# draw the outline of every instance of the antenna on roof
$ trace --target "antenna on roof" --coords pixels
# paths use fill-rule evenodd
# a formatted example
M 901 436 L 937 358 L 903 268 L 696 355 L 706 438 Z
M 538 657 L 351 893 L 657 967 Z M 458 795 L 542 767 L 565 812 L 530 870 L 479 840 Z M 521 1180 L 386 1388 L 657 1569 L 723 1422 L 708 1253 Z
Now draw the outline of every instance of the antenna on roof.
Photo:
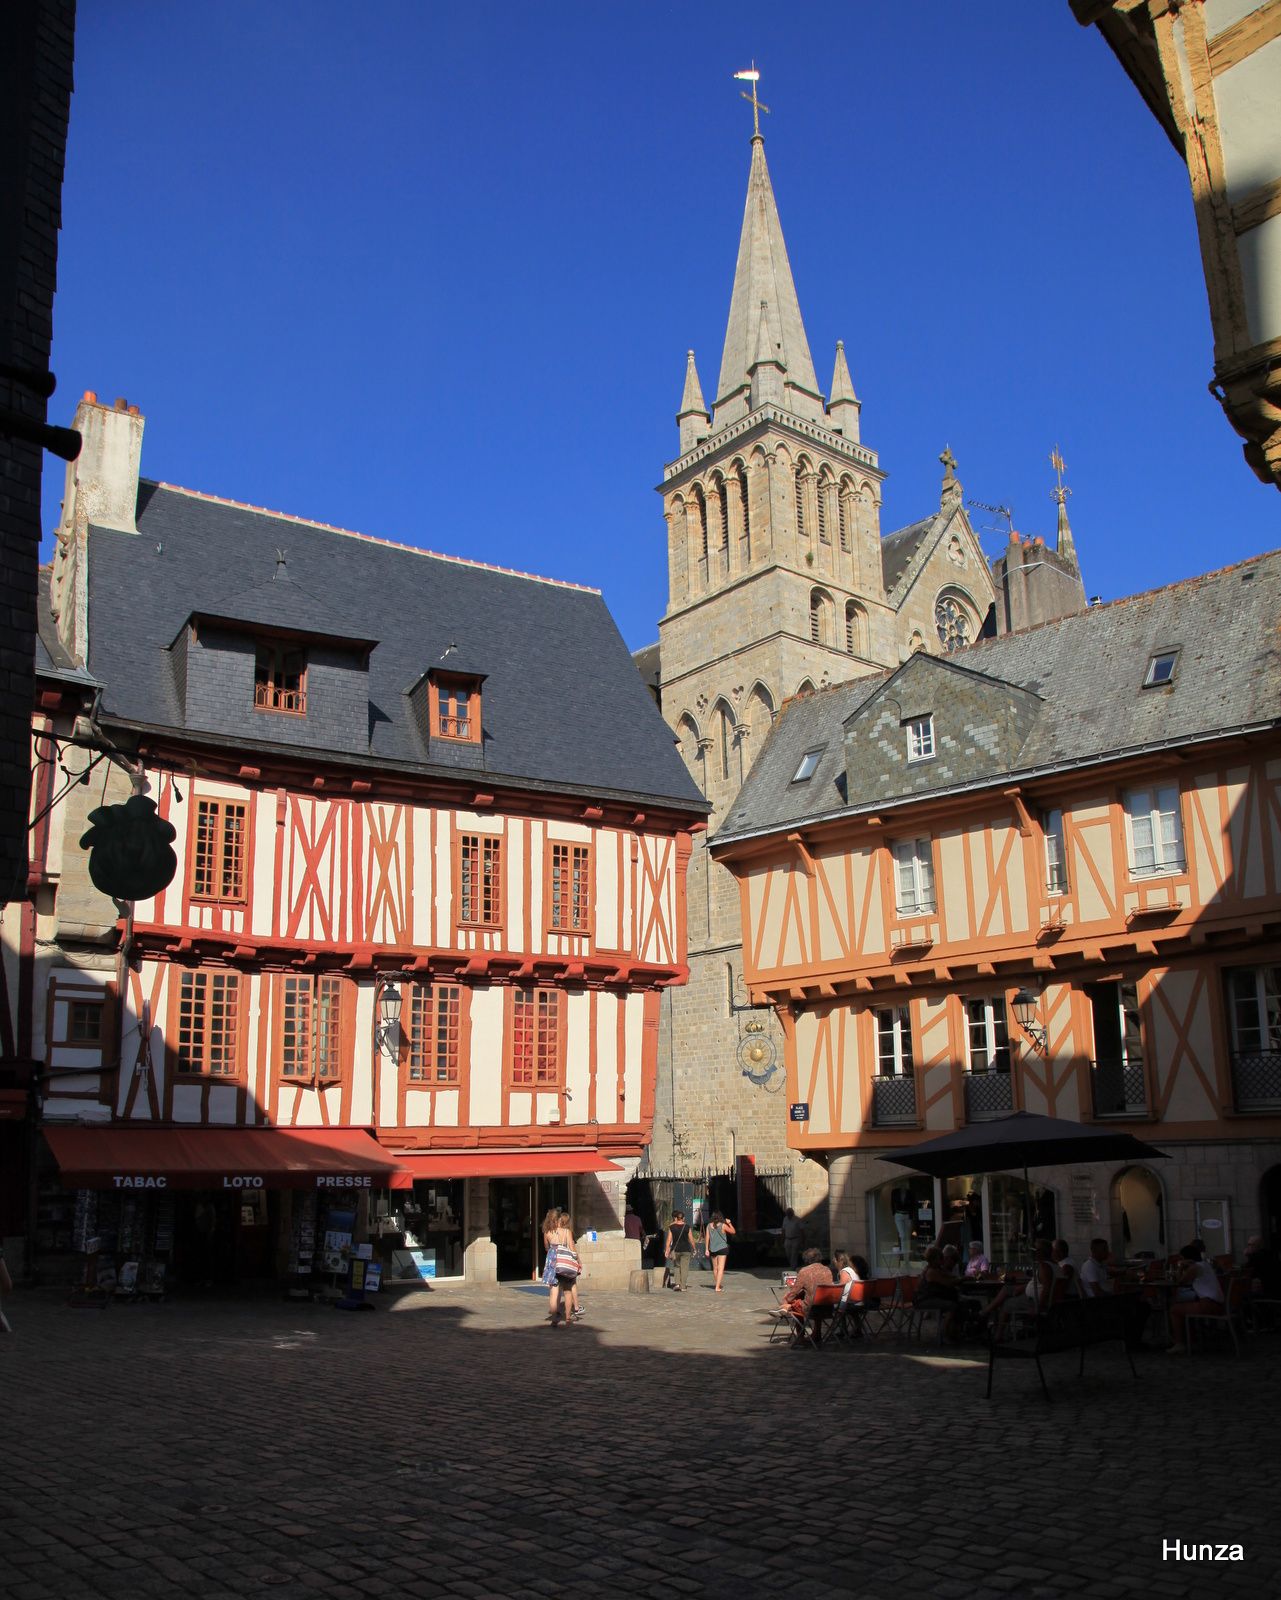
M 1006 544 L 1013 542 L 1015 538 L 1012 507 L 1002 504 L 991 504 L 968 498 L 966 505 L 971 508 L 985 511 L 996 517 L 1004 519 L 1005 527 L 1001 527 L 997 524 L 984 525 L 982 532 L 1003 535 Z

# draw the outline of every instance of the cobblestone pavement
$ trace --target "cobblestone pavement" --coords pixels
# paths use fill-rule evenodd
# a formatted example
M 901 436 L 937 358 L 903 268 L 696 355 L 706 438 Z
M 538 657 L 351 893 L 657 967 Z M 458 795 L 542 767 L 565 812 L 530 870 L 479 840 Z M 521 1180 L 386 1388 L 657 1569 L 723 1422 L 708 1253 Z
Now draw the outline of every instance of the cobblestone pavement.
M 685 1295 L 585 1294 L 588 1320 L 569 1329 L 549 1329 L 540 1297 L 515 1290 L 416 1292 L 362 1316 L 271 1298 L 71 1311 L 53 1289 L 14 1293 L 6 1306 L 16 1333 L 0 1342 L 5 1422 L 0 1484 L 0 1589 L 12 1600 L 108 1597 L 366 1594 L 422 1596 L 885 1597 L 1277 1595 L 1281 1590 L 1277 1432 L 1281 1409 L 1281 1334 L 1252 1337 L 1244 1357 L 1141 1355 L 1135 1382 L 1118 1347 L 1091 1351 L 1082 1383 L 1069 1356 L 1049 1362 L 1055 1404 L 1042 1401 L 1031 1366 L 1007 1364 L 988 1403 L 979 1353 L 941 1354 L 930 1344 L 792 1350 L 767 1344 L 768 1285 L 734 1274 L 719 1298 L 699 1273 Z M 1193 1564 L 1161 1558 L 1162 1540 L 1243 1544 L 1244 1564 Z

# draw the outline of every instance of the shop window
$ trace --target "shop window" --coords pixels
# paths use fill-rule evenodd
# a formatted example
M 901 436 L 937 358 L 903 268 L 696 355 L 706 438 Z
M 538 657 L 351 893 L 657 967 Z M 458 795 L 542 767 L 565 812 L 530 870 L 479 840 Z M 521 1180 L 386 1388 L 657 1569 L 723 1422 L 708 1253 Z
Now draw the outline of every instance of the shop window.
M 408 1037 L 408 1077 L 411 1082 L 446 1086 L 457 1085 L 460 1077 L 460 1049 L 462 1006 L 462 988 L 457 985 L 416 985 L 411 989 Z
M 548 890 L 548 921 L 551 932 L 584 933 L 589 929 L 591 870 L 591 847 L 587 844 L 574 844 L 556 841 L 552 843 Z
M 260 641 L 256 649 L 255 668 L 254 705 L 255 709 L 303 715 L 306 709 L 306 656 L 303 650 Z
M 246 804 L 198 797 L 195 804 L 194 844 L 192 863 L 191 894 L 193 899 L 243 903 L 245 899 L 248 809 Z
M 495 835 L 463 835 L 460 840 L 458 881 L 459 887 L 458 920 L 462 925 L 499 926 L 502 918 L 502 838 Z
M 511 1021 L 510 1080 L 515 1087 L 556 1088 L 561 1084 L 563 1073 L 561 1026 L 562 995 L 558 990 L 520 986 L 512 991 Z
M 331 975 L 317 977 L 288 975 L 282 979 L 281 1007 L 280 1073 L 282 1078 L 295 1082 L 323 1083 L 336 1080 L 342 1075 L 344 1056 L 342 1041 L 345 1018 L 346 979 Z
M 173 1033 L 176 1065 L 179 1072 L 215 1077 L 232 1077 L 238 1073 L 240 1034 L 240 975 L 232 972 L 182 971 L 178 983 L 177 1026 Z

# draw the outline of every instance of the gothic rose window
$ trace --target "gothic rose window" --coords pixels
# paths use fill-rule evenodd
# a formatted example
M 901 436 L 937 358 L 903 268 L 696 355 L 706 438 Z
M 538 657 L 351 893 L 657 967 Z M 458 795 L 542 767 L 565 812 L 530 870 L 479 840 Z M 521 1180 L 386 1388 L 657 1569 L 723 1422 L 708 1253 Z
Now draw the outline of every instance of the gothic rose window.
M 935 613 L 936 626 L 939 638 L 945 650 L 951 652 L 964 648 L 970 641 L 971 622 L 968 613 L 956 600 L 950 597 L 943 597 L 937 603 Z

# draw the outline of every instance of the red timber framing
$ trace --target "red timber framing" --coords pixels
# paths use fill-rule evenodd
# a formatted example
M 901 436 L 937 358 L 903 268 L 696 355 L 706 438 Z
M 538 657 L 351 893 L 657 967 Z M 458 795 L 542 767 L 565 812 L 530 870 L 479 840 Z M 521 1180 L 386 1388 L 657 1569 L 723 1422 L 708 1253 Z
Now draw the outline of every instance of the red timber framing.
M 789 1100 L 810 1105 L 810 1121 L 788 1127 L 799 1150 L 894 1146 L 965 1123 L 968 1086 L 965 1001 L 989 997 L 1004 1002 L 1013 1064 L 1007 1089 L 1011 1107 L 1129 1125 L 1154 1141 L 1281 1136 L 1281 1103 L 1244 1095 L 1234 1076 L 1234 1044 L 1224 989 L 1227 971 L 1281 965 L 1281 739 L 1253 734 L 943 800 L 921 800 L 725 845 L 714 852 L 739 877 L 747 985 L 754 1001 L 774 1004 L 784 1025 Z M 877 1009 L 906 1006 L 910 1014 L 915 1121 L 901 1111 L 886 1126 L 876 1124 Z M 1127 1061 L 1125 1100 L 1113 1105 L 1098 1093 L 1096 1006 L 1110 1004 L 1103 985 L 1134 985 L 1140 1046 Z M 897 906 L 893 845 L 907 838 L 930 840 L 935 906 L 902 913 Z M 1044 1048 L 1016 1024 L 1012 998 L 1021 989 L 1034 993 Z M 1172 833 L 1151 856 L 1157 806 Z M 1047 858 L 1048 825 L 1061 840 Z
M 159 812 L 178 829 L 179 875 L 163 894 L 135 906 L 118 1002 L 99 1092 L 117 1124 L 371 1129 L 388 1150 L 576 1150 L 589 1142 L 604 1155 L 638 1155 L 654 1125 L 661 988 L 685 981 L 684 880 L 696 818 L 678 811 L 500 788 L 486 775 L 448 784 L 329 764 L 318 767 L 205 751 L 175 741 L 142 749 Z M 460 922 L 461 840 L 496 841 L 499 875 L 489 923 Z M 385 974 L 403 971 L 403 1022 L 390 1057 L 379 1045 L 376 1001 Z

